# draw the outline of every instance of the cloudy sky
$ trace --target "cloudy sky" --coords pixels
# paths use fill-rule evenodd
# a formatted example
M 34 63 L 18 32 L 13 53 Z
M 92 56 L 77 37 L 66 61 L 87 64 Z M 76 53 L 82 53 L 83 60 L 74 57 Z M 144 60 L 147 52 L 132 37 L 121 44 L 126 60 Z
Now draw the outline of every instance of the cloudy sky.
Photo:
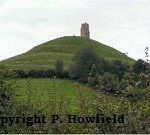
M 91 38 L 115 48 L 123 52 L 128 52 L 130 57 L 135 59 L 144 58 L 144 50 L 147 45 L 150 49 L 150 1 L 138 0 L 117 0 L 115 1 L 109 0 L 48 0 L 0 0 L 0 60 L 8 58 L 22 53 L 41 43 L 48 41 L 55 38 L 64 36 L 73 35 L 80 36 L 80 25 L 85 21 L 89 23 L 90 27 L 91 34 Z

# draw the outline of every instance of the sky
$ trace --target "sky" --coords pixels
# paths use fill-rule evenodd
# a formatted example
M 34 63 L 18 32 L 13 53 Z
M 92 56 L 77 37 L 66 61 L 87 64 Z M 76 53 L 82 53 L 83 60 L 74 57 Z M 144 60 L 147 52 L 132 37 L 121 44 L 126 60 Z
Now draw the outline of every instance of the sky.
M 144 59 L 145 55 L 143 50 L 147 47 L 150 47 L 150 1 L 138 0 L 115 0 L 117 1 L 109 0 L 0 0 L 0 60 L 6 59 L 13 56 L 24 53 L 25 52 L 37 45 L 50 40 L 53 39 L 64 36 L 71 36 L 73 35 L 80 36 L 80 29 L 81 23 L 88 22 L 90 27 L 91 38 L 114 48 L 124 53 L 128 53 L 128 55 L 136 60 L 140 58 Z

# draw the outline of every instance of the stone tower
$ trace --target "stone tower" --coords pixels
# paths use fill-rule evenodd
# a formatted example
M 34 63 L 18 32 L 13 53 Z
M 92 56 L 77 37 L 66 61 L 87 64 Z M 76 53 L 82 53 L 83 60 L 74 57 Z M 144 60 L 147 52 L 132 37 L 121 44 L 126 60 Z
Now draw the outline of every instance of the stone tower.
M 91 38 L 90 37 L 89 24 L 85 22 L 86 23 L 81 24 L 81 37 L 87 38 Z

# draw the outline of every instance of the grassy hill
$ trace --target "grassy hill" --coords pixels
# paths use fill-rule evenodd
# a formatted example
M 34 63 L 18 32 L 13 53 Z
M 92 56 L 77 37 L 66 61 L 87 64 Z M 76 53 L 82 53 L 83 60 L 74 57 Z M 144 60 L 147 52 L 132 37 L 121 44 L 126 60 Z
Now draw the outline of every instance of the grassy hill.
M 25 53 L 8 59 L 6 60 L 1 61 L 0 64 L 2 64 L 6 66 L 10 69 L 38 69 L 36 70 L 42 69 L 46 69 L 53 68 L 55 63 L 57 59 L 61 59 L 64 60 L 65 66 L 65 68 L 69 68 L 68 67 L 72 62 L 73 64 L 73 57 L 76 52 L 80 49 L 84 47 L 91 46 L 93 46 L 96 50 L 98 54 L 99 55 L 104 58 L 110 61 L 113 60 L 120 60 L 125 62 L 130 63 L 134 62 L 134 60 L 128 57 L 124 54 L 110 47 L 98 42 L 94 40 L 82 38 L 82 37 L 73 36 L 69 36 L 67 37 L 63 37 L 52 40 L 37 46 Z

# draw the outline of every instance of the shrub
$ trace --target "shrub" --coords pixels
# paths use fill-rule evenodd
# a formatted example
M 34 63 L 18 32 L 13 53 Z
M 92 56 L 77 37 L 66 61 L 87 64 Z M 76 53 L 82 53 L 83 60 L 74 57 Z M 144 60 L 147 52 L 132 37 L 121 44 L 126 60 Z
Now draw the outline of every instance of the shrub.
M 56 76 L 56 73 L 54 69 L 48 69 L 50 70 L 46 70 L 45 73 L 45 77 L 51 77 L 49 78 Z
M 150 89 L 146 88 L 142 89 L 143 88 L 137 88 L 132 86 L 128 86 L 124 92 L 125 97 L 129 98 L 133 100 L 142 99 L 149 99 L 150 97 L 149 92 L 150 94 Z
M 119 79 L 122 79 L 125 73 L 128 71 L 129 67 L 127 64 L 125 64 L 118 60 L 117 60 L 113 61 L 113 62 L 109 64 L 108 72 L 112 73 L 117 75 Z
M 5 117 L 10 115 L 13 111 L 12 110 L 13 105 L 12 102 L 12 90 L 10 86 L 9 88 L 8 84 L 7 86 L 3 79 L 2 74 L 0 74 L 0 114 L 1 116 L 5 116 Z M 0 126 L 0 133 L 6 133 L 4 134 L 8 133 L 9 128 L 5 125 L 6 126 Z
M 17 70 L 16 73 L 17 77 L 24 78 L 25 76 L 25 72 L 22 70 Z
M 88 85 L 92 87 L 97 88 L 97 87 L 99 84 L 99 78 L 100 74 L 96 74 L 93 78 L 93 76 L 89 76 L 88 79 Z
M 135 86 L 136 84 L 137 81 L 138 83 L 139 79 L 139 75 L 135 73 L 131 72 L 128 72 L 124 74 L 123 78 L 127 81 L 129 85 Z
M 112 74 L 105 72 L 107 73 L 103 73 L 105 74 L 95 78 L 95 84 L 98 84 L 94 86 L 96 87 L 94 88 L 98 88 L 97 89 L 112 93 L 117 94 L 121 94 L 123 90 L 124 91 L 128 85 L 128 82 L 124 79 L 120 80 L 116 75 Z M 97 81 L 98 79 L 98 83 Z
M 136 61 L 132 68 L 133 72 L 137 73 L 138 74 L 139 74 L 146 71 L 147 67 L 148 67 L 148 63 L 143 60 L 140 59 Z
M 98 79 L 99 83 L 99 90 L 103 90 L 107 92 L 115 92 L 117 90 L 118 86 L 118 79 L 115 75 L 108 73 L 104 73 L 104 75 L 100 76 L 99 77 L 99 81 Z
M 61 72 L 55 72 L 55 70 L 53 69 L 49 69 L 47 70 L 31 70 L 27 71 L 23 70 L 17 70 L 16 72 L 16 76 L 19 78 L 30 78 L 28 77 L 35 78 L 42 78 L 40 77 L 45 78 L 52 78 L 56 76 L 56 77 L 61 78 L 70 78 L 69 75 L 68 71 L 65 71 L 64 69 L 64 71 L 60 73 Z

